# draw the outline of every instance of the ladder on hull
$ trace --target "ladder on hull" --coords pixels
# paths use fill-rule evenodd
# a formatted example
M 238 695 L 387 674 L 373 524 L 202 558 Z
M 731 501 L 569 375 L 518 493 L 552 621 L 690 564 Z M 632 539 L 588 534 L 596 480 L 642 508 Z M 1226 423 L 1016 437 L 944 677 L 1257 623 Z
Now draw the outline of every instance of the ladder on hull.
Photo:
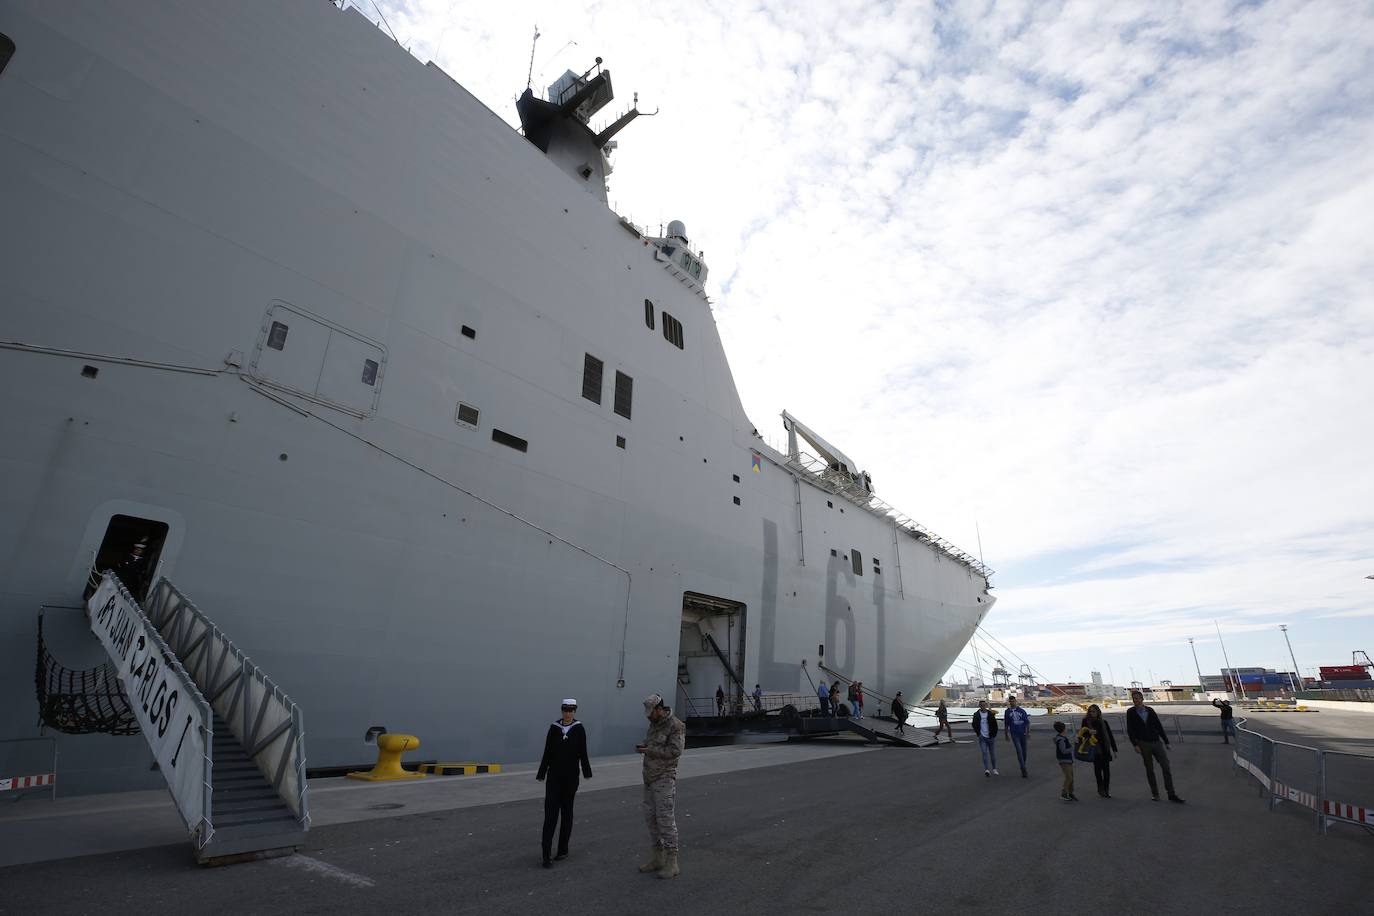
M 202 864 L 217 864 L 289 853 L 302 843 L 309 825 L 301 713 L 294 703 L 236 646 L 164 577 L 149 592 L 144 610 L 110 571 L 86 604 L 91 627 L 106 650 L 140 730 L 149 743 Z

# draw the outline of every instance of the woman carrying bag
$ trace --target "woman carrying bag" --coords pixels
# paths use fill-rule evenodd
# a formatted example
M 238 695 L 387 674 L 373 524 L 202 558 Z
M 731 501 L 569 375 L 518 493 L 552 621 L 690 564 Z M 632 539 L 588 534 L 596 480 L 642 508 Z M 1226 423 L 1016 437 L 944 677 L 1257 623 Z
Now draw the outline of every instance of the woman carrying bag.
M 1092 763 L 1099 796 L 1110 799 L 1110 763 L 1117 748 L 1113 732 L 1110 725 L 1102 715 L 1100 707 L 1092 703 L 1082 721 L 1075 749 L 1075 758 Z

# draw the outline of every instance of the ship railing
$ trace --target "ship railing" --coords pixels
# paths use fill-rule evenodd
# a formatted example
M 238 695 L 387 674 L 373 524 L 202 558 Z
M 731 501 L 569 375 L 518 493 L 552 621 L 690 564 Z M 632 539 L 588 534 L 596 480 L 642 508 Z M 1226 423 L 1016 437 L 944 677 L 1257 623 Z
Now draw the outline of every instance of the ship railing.
M 1233 773 L 1248 772 L 1257 781 L 1260 798 L 1265 798 L 1271 813 L 1285 803 L 1308 809 L 1315 815 L 1318 834 L 1327 834 L 1332 823 L 1346 823 L 1358 826 L 1374 836 L 1374 799 L 1358 800 L 1356 794 L 1374 785 L 1374 755 L 1332 750 L 1277 740 L 1245 727 L 1248 719 L 1239 719 L 1236 731 L 1236 745 L 1233 755 Z
M 832 467 L 825 461 L 809 453 L 800 452 L 795 456 L 786 456 L 786 466 L 807 476 L 813 483 L 876 516 L 890 522 L 910 536 L 965 565 L 987 579 L 995 572 L 976 557 L 963 550 L 873 494 L 852 474 Z
M 790 693 L 764 693 L 757 702 L 751 694 L 746 694 L 742 697 L 726 696 L 724 706 L 724 715 L 732 716 L 777 712 L 790 705 L 802 712 L 818 707 L 817 698 L 813 695 Z M 692 715 L 715 716 L 717 711 L 716 699 L 714 695 L 698 697 L 688 696 L 684 698 Z
M 148 594 L 147 615 L 197 683 L 208 702 L 291 811 L 302 829 L 308 829 L 310 821 L 301 710 L 282 689 L 166 578 L 160 578 Z

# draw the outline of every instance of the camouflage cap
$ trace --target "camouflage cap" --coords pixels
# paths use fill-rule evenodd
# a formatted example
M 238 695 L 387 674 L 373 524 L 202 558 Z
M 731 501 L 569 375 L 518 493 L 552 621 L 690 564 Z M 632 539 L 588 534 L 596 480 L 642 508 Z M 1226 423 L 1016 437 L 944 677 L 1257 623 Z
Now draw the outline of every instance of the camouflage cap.
M 661 695 L 655 693 L 650 695 L 644 699 L 643 704 L 646 715 L 650 713 L 656 708 L 664 706 L 664 701 Z

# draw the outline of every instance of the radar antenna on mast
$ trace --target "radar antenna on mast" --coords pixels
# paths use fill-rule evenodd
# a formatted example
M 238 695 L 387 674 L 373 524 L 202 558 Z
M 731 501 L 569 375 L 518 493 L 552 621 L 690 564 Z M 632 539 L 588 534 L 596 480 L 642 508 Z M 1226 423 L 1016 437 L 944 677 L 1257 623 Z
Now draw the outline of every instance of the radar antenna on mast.
M 528 75 L 527 73 L 527 89 L 532 88 L 532 77 L 535 53 L 537 43 L 540 33 L 536 24 L 534 29 Z

